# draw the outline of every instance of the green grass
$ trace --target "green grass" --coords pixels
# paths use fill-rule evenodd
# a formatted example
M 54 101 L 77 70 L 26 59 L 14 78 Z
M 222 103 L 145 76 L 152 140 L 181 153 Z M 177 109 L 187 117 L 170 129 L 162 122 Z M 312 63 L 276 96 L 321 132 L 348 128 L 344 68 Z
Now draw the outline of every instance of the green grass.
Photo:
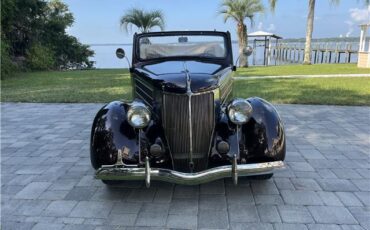
M 276 66 L 260 67 L 238 68 L 238 72 L 236 76 L 246 77 L 247 76 L 270 76 L 293 75 L 309 75 L 332 74 L 370 74 L 370 69 L 359 68 L 354 64 L 317 64 L 315 65 L 286 65 Z
M 74 71 L 60 72 L 43 72 L 21 73 L 12 78 L 1 81 L 2 85 L 1 92 L 1 101 L 6 102 L 65 102 L 69 103 L 76 102 L 106 102 L 123 99 L 131 99 L 131 93 L 130 80 L 129 73 L 125 70 L 120 69 L 114 70 L 107 70 Z M 234 86 L 234 96 L 241 97 L 259 96 L 275 103 L 323 104 L 350 105 L 370 105 L 370 78 L 310 78 L 300 79 L 262 79 L 236 80 Z M 242 68 L 237 74 L 245 72 Z
M 362 78 L 355 78 L 351 77 L 341 78 L 304 78 L 282 79 L 264 79 L 236 80 L 234 83 L 234 96 L 243 98 L 253 96 L 258 96 L 274 103 L 299 104 L 314 104 L 337 105 L 370 105 L 370 78 L 366 77 Z
M 127 70 L 119 69 L 110 70 L 105 70 L 74 71 L 60 72 L 43 72 L 21 73 L 10 79 L 2 80 L 1 101 L 26 102 L 104 102 L 131 97 L 131 90 L 129 74 Z

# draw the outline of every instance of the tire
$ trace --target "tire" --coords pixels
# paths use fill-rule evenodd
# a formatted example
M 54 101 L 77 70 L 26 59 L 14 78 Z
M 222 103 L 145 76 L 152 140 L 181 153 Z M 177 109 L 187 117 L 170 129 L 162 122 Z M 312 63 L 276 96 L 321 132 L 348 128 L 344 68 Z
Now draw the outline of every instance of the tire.
M 272 178 L 273 174 L 274 173 L 268 173 L 270 174 L 265 174 L 253 176 L 249 177 L 252 179 L 259 180 L 267 180 Z
M 109 186 L 111 186 L 118 185 L 123 183 L 123 181 L 117 180 L 102 180 L 103 183 Z

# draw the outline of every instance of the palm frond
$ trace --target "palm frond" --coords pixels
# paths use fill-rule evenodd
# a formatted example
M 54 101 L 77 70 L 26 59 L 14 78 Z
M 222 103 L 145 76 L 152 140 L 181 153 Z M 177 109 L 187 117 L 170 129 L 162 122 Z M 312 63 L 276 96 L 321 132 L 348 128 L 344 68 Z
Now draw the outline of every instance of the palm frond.
M 276 8 L 276 4 L 278 0 L 269 0 L 269 3 L 271 11 L 274 12 Z
M 149 32 L 153 27 L 159 27 L 163 31 L 165 27 L 164 18 L 162 11 L 157 10 L 151 11 L 147 11 L 149 12 L 139 9 L 133 8 L 131 9 L 130 9 L 121 17 L 120 22 L 121 26 L 128 32 L 128 28 L 132 28 L 133 25 L 137 27 L 141 33 Z
M 219 13 L 224 15 L 224 19 L 225 23 L 230 18 L 234 19 L 237 23 L 243 23 L 246 18 L 250 19 L 252 23 L 253 17 L 255 14 L 264 12 L 264 8 L 261 2 L 261 0 L 224 0 L 221 4 Z

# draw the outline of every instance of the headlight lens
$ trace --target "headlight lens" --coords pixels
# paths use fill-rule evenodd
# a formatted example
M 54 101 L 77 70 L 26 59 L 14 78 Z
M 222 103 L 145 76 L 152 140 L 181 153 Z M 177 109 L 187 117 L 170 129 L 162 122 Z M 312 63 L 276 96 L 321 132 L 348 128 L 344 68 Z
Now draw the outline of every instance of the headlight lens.
M 130 107 L 127 113 L 127 116 L 129 124 L 135 128 L 143 128 L 147 126 L 150 120 L 151 114 L 150 110 L 142 103 L 140 102 L 134 102 Z
M 249 121 L 250 118 L 253 110 L 251 105 L 247 100 L 243 99 L 235 99 L 229 104 L 228 109 L 228 115 L 230 120 L 235 124 L 239 125 L 244 124 Z

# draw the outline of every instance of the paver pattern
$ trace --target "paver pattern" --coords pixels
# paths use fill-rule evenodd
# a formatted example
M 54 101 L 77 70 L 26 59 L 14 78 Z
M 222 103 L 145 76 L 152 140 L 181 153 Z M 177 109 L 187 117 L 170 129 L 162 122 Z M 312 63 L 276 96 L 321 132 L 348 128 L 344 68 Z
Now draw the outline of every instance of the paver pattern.
M 255 181 L 241 178 L 239 186 L 234 186 L 229 178 L 198 186 L 185 186 L 154 182 L 148 190 L 142 182 L 127 182 L 117 187 L 109 188 L 94 178 L 94 170 L 90 167 L 89 148 L 90 129 L 92 121 L 101 104 L 36 104 L 6 103 L 1 105 L 1 229 L 31 229 L 35 230 L 48 229 L 97 229 L 207 229 L 322 230 L 357 230 L 370 229 L 370 107 L 353 107 L 286 105 L 277 105 L 284 121 L 287 135 L 286 169 L 276 172 L 272 180 L 264 181 Z

